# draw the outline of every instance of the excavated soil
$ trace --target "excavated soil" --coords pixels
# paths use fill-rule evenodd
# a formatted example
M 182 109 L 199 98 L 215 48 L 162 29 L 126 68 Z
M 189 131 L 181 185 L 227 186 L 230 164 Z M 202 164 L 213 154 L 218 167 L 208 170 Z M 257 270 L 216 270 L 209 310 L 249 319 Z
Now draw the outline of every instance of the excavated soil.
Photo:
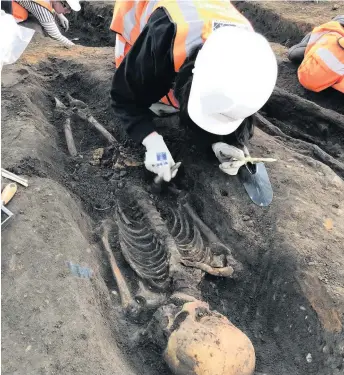
M 161 357 L 159 349 L 150 344 L 136 347 L 132 339 L 140 325 L 131 323 L 122 315 L 117 288 L 98 237 L 100 221 L 113 217 L 116 201 L 129 184 L 138 184 L 148 190 L 152 179 L 136 161 L 142 160 L 143 150 L 126 139 L 109 101 L 109 91 L 114 70 L 112 62 L 114 57 L 113 37 L 107 30 L 111 17 L 112 4 L 88 2 L 81 13 L 72 18 L 70 35 L 82 46 L 68 51 L 49 39 L 37 35 L 19 62 L 2 70 L 2 167 L 29 179 L 29 188 L 21 187 L 9 207 L 15 214 L 15 218 L 2 234 L 3 335 L 2 356 L 2 374 L 170 374 Z M 318 22 L 320 8 L 325 21 L 332 12 L 332 4 L 274 5 L 247 2 L 238 4 L 259 31 L 267 35 L 280 55 L 278 87 L 296 96 L 291 97 L 274 94 L 262 112 L 275 127 L 257 129 L 250 146 L 253 155 L 275 157 L 279 161 L 267 167 L 274 190 L 274 200 L 268 208 L 257 207 L 249 199 L 238 180 L 220 173 L 215 157 L 192 145 L 190 135 L 180 128 L 176 117 L 155 120 L 158 128 L 163 132 L 175 158 L 183 163 L 175 183 L 180 188 L 189 192 L 192 205 L 204 221 L 246 266 L 239 281 L 206 276 L 200 286 L 204 300 L 243 330 L 253 342 L 257 356 L 257 375 L 339 375 L 344 373 L 344 339 L 342 327 L 344 315 L 344 184 L 341 166 L 344 160 L 343 115 L 342 97 L 332 89 L 318 95 L 307 92 L 297 83 L 296 69 L 282 54 L 288 46 L 296 42 Z M 109 149 L 106 140 L 84 122 L 72 117 L 72 127 L 79 156 L 72 158 L 68 155 L 63 129 L 63 117 L 55 111 L 55 97 L 67 104 L 67 93 L 87 103 L 94 117 L 121 142 L 121 148 Z M 335 113 L 339 123 L 327 123 L 326 139 L 312 122 L 312 107 L 295 105 L 303 97 Z M 131 281 L 136 278 L 121 257 L 120 249 L 114 245 L 114 253 Z M 132 163 L 121 168 L 110 160 L 120 152 Z M 330 158 L 325 165 L 314 150 L 314 144 L 326 151 Z M 161 205 L 169 202 L 168 194 L 151 197 Z M 97 156 L 98 148 L 106 148 L 101 162 Z

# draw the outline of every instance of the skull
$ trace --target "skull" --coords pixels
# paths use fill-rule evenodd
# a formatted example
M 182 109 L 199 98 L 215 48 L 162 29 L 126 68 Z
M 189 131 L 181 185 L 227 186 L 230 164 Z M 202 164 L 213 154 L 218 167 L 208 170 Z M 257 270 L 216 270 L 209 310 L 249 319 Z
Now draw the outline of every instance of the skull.
M 198 300 L 194 300 L 196 301 L 184 303 L 181 309 L 168 309 L 168 314 L 166 315 L 167 310 L 160 311 L 161 316 L 164 315 L 165 324 L 164 331 L 165 342 L 164 359 L 172 371 L 176 375 L 252 375 L 255 367 L 255 353 L 253 345 L 247 336 L 230 322 L 227 318 L 215 311 L 210 311 L 208 304 Z

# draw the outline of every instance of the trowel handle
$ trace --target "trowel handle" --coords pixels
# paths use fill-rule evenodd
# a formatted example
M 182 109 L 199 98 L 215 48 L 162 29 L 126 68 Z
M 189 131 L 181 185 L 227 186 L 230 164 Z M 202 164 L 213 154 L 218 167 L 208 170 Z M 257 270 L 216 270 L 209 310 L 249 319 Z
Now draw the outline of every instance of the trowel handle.
M 11 183 L 7 185 L 6 185 L 1 194 L 1 200 L 3 205 L 5 205 L 12 199 L 15 194 L 17 190 L 17 184 L 15 183 Z

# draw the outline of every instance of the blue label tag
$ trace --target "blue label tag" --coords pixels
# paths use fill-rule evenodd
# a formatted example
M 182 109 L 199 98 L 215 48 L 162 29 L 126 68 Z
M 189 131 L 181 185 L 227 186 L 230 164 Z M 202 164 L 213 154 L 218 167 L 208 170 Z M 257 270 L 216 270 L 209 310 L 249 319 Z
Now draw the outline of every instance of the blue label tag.
M 161 152 L 156 154 L 157 160 L 158 161 L 167 161 L 167 156 L 166 152 Z

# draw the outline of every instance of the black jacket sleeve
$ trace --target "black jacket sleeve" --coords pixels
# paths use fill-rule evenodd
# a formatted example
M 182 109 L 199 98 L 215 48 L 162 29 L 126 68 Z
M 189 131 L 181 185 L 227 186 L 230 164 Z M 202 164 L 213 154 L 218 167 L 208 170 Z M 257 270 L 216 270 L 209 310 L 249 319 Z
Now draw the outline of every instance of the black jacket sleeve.
M 112 82 L 111 95 L 112 105 L 116 114 L 122 122 L 128 135 L 135 141 L 140 142 L 148 135 L 154 131 L 153 119 L 153 115 L 149 108 L 152 104 L 157 102 L 166 95 L 172 86 L 175 76 L 172 53 L 175 34 L 175 24 L 171 22 L 165 11 L 159 7 L 152 15 L 136 41 L 116 71 Z

